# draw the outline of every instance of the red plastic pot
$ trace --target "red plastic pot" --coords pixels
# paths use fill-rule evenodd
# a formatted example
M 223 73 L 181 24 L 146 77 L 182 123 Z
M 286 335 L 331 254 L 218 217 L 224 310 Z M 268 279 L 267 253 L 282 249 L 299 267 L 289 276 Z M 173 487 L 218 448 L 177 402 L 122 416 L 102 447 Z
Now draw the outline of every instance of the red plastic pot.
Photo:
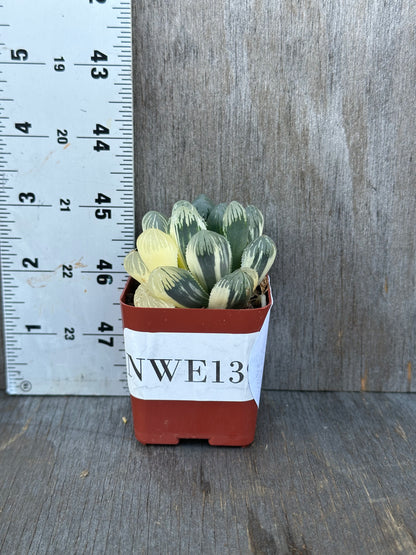
M 264 337 L 263 353 L 259 364 L 262 372 L 269 311 L 273 300 L 269 291 L 267 304 L 264 308 L 232 310 L 163 308 L 139 308 L 129 304 L 138 284 L 130 277 L 120 299 L 122 317 L 125 334 L 127 367 L 129 376 L 133 375 L 140 389 L 134 391 L 130 388 L 135 436 L 142 444 L 177 444 L 182 439 L 207 439 L 211 445 L 246 446 L 254 442 L 258 405 L 258 399 L 238 400 L 221 400 L 189 398 L 194 384 L 189 383 L 194 378 L 199 378 L 195 387 L 202 389 L 209 380 L 203 379 L 200 367 L 205 364 L 205 360 L 191 361 L 186 354 L 181 358 L 174 358 L 176 366 L 187 363 L 188 379 L 184 380 L 188 393 L 182 398 L 165 398 L 170 392 L 164 389 L 166 385 L 171 386 L 171 382 L 162 375 L 168 367 L 166 363 L 158 370 L 153 353 L 146 352 L 148 342 L 140 343 L 142 336 L 153 338 L 163 344 L 172 334 L 185 353 L 195 339 L 203 343 L 208 343 L 216 336 L 207 334 L 223 334 L 226 342 L 234 333 L 236 339 L 258 336 L 261 329 Z M 147 394 L 140 391 L 141 383 L 137 381 L 137 377 L 143 378 L 141 365 L 150 360 L 154 369 L 158 374 L 157 386 L 150 389 L 151 398 L 145 398 Z M 222 397 L 229 395 L 224 388 L 234 388 L 230 383 L 237 382 L 236 376 L 243 376 L 243 371 L 233 369 L 231 378 L 220 377 L 220 360 L 215 360 L 216 379 L 212 380 Z M 134 357 L 127 352 L 127 337 L 139 336 L 138 354 Z M 212 358 L 218 358 L 213 352 Z

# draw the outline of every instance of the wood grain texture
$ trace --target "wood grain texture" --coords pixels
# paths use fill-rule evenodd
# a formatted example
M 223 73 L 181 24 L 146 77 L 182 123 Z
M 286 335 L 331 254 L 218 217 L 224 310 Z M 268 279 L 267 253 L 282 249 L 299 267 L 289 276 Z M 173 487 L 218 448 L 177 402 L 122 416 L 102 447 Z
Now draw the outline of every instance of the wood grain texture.
M 276 0 L 133 0 L 136 188 L 138 226 L 144 212 L 154 207 L 167 212 L 178 198 L 192 198 L 204 191 L 217 201 L 238 200 L 260 206 L 266 215 L 266 232 L 277 240 L 279 255 L 272 274 L 276 302 L 271 321 L 265 387 L 283 389 L 334 390 L 416 391 L 416 318 L 415 149 L 416 61 L 415 36 L 416 14 L 412 0 L 343 2 Z
M 411 0 L 392 2 L 305 2 L 261 0 L 212 1 L 178 0 L 169 1 L 134 1 L 134 48 L 137 198 L 137 218 L 152 207 L 167 211 L 178 198 L 193 198 L 203 190 L 217 201 L 235 199 L 259 205 L 265 211 L 268 233 L 278 241 L 279 258 L 272 273 L 276 302 L 271 326 L 265 386 L 278 389 L 416 391 L 412 375 L 416 360 L 415 213 L 415 129 L 413 123 L 416 88 L 415 11 Z
M 7 397 L 0 395 L 0 551 L 11 555 L 16 553 L 114 553 L 293 554 L 372 554 L 416 553 L 416 516 L 414 498 L 416 483 L 416 405 L 414 396 L 406 394 L 263 392 L 255 443 L 249 448 L 214 448 L 203 442 L 185 442 L 176 447 L 140 445 L 133 437 L 129 400 L 124 398 Z

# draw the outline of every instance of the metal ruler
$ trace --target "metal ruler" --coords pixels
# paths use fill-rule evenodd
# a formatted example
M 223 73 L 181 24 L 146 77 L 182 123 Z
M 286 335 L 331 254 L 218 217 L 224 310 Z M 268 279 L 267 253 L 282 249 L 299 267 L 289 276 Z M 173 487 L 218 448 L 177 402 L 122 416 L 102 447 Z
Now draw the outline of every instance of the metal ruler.
M 0 239 L 3 306 L 5 334 L 7 391 L 12 394 L 54 394 L 117 395 L 126 393 L 122 331 L 118 298 L 125 279 L 122 260 L 134 243 L 131 9 L 129 0 L 0 0 Z

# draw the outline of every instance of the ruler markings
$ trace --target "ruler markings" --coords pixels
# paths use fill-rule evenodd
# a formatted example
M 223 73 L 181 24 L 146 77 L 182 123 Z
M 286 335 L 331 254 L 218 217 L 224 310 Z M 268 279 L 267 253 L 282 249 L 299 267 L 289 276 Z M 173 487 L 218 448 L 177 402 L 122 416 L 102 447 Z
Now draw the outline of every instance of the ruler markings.
M 75 66 L 79 66 L 98 67 L 122 67 L 122 64 L 113 64 L 115 63 L 110 64 L 103 62 L 105 63 L 101 63 L 97 62 L 98 63 L 76 63 L 72 64 Z
M 124 335 L 120 333 L 114 334 L 116 333 L 82 333 L 83 336 L 90 336 L 107 337 L 109 336 L 120 337 Z
M 49 332 L 14 332 L 14 335 L 23 336 L 54 336 L 58 335 L 57 333 Z
M 3 262 L 3 300 L 6 328 L 7 387 L 10 393 L 121 394 L 127 391 L 124 371 L 115 376 L 113 368 L 124 369 L 123 352 L 116 343 L 121 336 L 121 322 L 117 298 L 125 280 L 124 272 L 115 270 L 113 260 L 119 261 L 134 245 L 133 204 L 133 165 L 132 120 L 130 2 L 114 0 L 115 6 L 100 2 L 87 9 L 82 0 L 75 0 L 68 5 L 56 7 L 54 0 L 39 0 L 36 6 L 29 0 L 23 0 L 18 10 L 15 3 L 0 5 L 0 17 L 7 27 L 4 31 L 5 48 L 0 54 L 2 80 L 8 84 L 0 136 L 3 184 L 0 200 L 1 216 L 5 222 L 0 233 L 0 244 Z M 29 227 L 20 207 L 30 207 L 38 211 L 36 228 Z M 85 22 L 84 39 L 73 45 L 71 30 L 79 27 L 79 21 Z M 70 261 L 54 270 L 40 269 L 54 267 L 54 257 Z M 77 309 L 80 304 L 88 307 L 91 314 L 82 317 Z M 28 268 L 13 267 L 19 258 L 29 264 Z M 53 383 L 47 384 L 48 365 L 52 368 Z M 25 157 L 19 139 L 23 139 L 30 156 Z M 56 35 L 61 49 L 50 48 Z M 112 328 L 100 342 L 105 325 Z M 103 125 L 110 129 L 109 137 L 101 133 Z M 49 163 L 49 159 L 60 164 L 60 172 Z M 34 24 L 37 28 L 37 35 L 27 32 Z M 118 30 L 117 39 L 111 36 L 111 28 Z M 22 193 L 26 195 L 19 204 L 15 198 Z M 24 83 L 27 78 L 31 83 L 30 93 Z M 74 309 L 61 300 L 70 299 Z M 122 99 L 121 103 L 113 104 L 114 97 Z M 19 60 L 6 59 L 15 53 Z M 56 65 L 44 61 L 48 56 Z M 22 9 L 28 17 L 19 17 Z M 15 133 L 14 124 L 23 135 Z M 97 136 L 89 135 L 95 127 Z M 29 339 L 36 334 L 36 344 Z M 103 51 L 107 59 L 99 59 Z M 52 193 L 57 200 L 50 203 Z M 22 371 L 15 371 L 17 363 Z M 101 199 L 112 198 L 108 203 Z

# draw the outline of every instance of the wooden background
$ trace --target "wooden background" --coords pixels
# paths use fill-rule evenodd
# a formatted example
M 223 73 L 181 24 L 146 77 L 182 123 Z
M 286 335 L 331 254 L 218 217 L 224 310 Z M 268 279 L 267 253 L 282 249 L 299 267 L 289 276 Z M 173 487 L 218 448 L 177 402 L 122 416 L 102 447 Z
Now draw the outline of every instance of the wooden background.
M 270 331 L 264 386 L 270 389 L 416 391 L 412 375 L 416 362 L 416 238 L 415 227 L 416 193 L 415 181 L 416 29 L 415 9 L 412 0 L 355 0 L 351 2 L 280 0 L 133 0 L 137 214 L 138 222 L 147 209 L 166 211 L 180 198 L 191 199 L 203 191 L 217 201 L 237 200 L 258 205 L 266 213 L 266 232 L 276 240 L 279 254 L 272 273 L 275 301 Z

